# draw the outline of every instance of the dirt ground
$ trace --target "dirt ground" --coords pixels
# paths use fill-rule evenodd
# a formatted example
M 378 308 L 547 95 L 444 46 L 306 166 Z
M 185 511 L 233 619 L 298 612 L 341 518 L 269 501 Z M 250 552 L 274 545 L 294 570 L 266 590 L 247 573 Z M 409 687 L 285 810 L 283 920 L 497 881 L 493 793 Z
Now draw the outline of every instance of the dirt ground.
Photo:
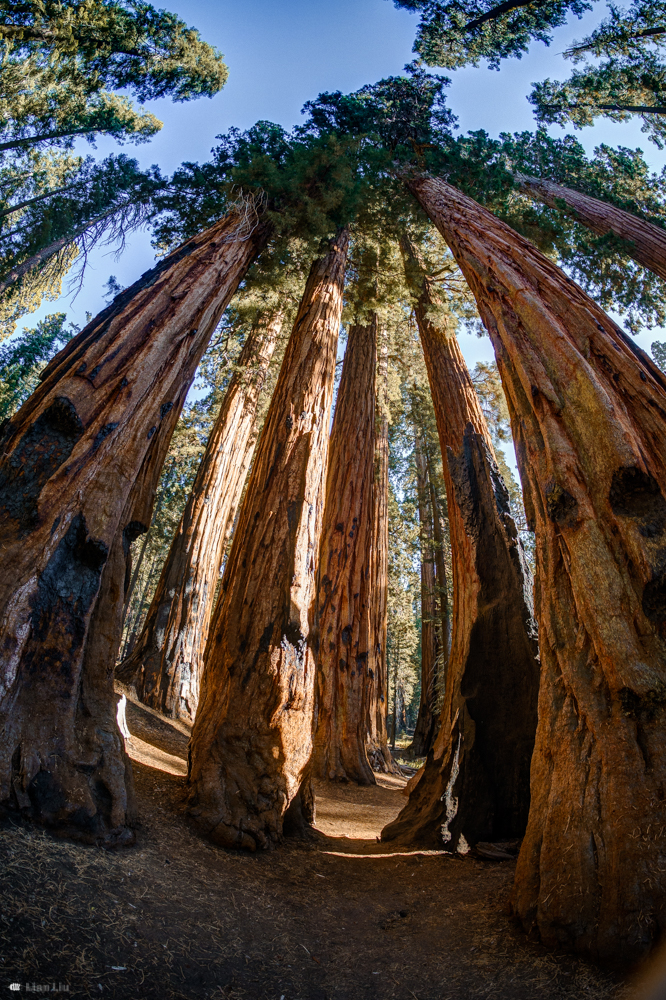
M 553 954 L 525 937 L 509 919 L 507 906 L 514 864 L 432 853 L 394 854 L 376 841 L 379 830 L 404 804 L 401 778 L 380 777 L 377 788 L 319 787 L 317 797 L 317 826 L 326 835 L 313 843 L 287 843 L 277 851 L 248 855 L 212 847 L 189 829 L 180 811 L 188 730 L 130 703 L 127 715 L 141 821 L 135 846 L 114 852 L 54 839 L 42 830 L 5 824 L 0 830 L 0 986 L 68 986 L 70 995 L 135 1000 L 175 1000 L 181 998 L 244 1000 L 491 1000 L 637 1000 L 638 991 L 615 975 L 563 954 Z

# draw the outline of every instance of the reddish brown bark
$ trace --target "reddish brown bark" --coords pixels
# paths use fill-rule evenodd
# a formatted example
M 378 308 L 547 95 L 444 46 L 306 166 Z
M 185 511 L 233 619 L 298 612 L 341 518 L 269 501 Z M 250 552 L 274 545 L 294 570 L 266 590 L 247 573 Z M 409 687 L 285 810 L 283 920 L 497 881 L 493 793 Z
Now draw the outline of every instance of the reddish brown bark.
M 400 816 L 382 832 L 382 839 L 415 842 L 461 851 L 478 842 L 523 836 L 529 808 L 529 770 L 536 726 L 538 671 L 531 605 L 531 582 L 510 510 L 508 494 L 495 462 L 487 425 L 454 332 L 429 320 L 434 292 L 428 279 L 421 276 L 422 288 L 415 310 L 425 357 L 444 461 L 443 468 L 448 501 L 454 600 L 452 645 L 447 668 L 445 697 L 438 738 Z M 405 245 L 408 271 L 412 270 L 411 250 Z
M 451 630 L 446 557 L 442 519 L 442 513 L 433 480 L 431 458 L 428 453 L 428 473 L 430 493 L 433 516 L 433 531 L 435 550 L 436 584 L 436 604 L 440 627 L 441 640 L 440 644 L 441 670 L 445 675 L 449 656 L 451 636 Z
M 660 277 L 666 280 L 666 230 L 633 214 L 602 201 L 550 181 L 519 175 L 515 176 L 523 192 L 553 208 L 562 209 L 563 203 L 575 219 L 598 235 L 612 234 L 625 241 L 625 250 L 628 256 Z
M 388 698 L 387 635 L 388 559 L 388 511 L 389 425 L 386 392 L 388 376 L 388 349 L 385 335 L 381 336 L 378 351 L 377 384 L 380 403 L 376 408 L 375 433 L 375 453 L 372 520 L 373 526 L 371 574 L 371 624 L 374 683 L 368 697 L 368 757 L 374 770 L 389 773 L 399 772 L 389 749 L 387 728 Z
M 254 215 L 233 213 L 187 243 L 147 273 L 93 321 L 49 364 L 41 385 L 4 429 L 0 475 L 1 539 L 0 606 L 2 666 L 0 693 L 0 801 L 70 835 L 112 843 L 131 840 L 131 774 L 115 719 L 113 665 L 120 637 L 129 544 L 149 523 L 155 485 L 178 413 L 212 329 L 267 235 Z
M 442 182 L 423 178 L 410 185 L 450 245 L 472 289 L 493 343 L 510 409 L 528 516 L 536 529 L 538 580 L 537 599 L 542 670 L 537 738 L 532 766 L 532 806 L 517 869 L 513 907 L 526 926 L 537 926 L 545 943 L 562 944 L 612 962 L 631 961 L 647 951 L 666 924 L 666 878 L 662 861 L 662 832 L 665 826 L 666 592 L 664 533 L 666 529 L 666 380 L 653 363 L 594 302 L 532 245 L 471 200 Z
M 241 369 L 233 374 L 211 434 L 189 498 L 166 560 L 141 633 L 132 654 L 117 670 L 117 676 L 127 683 L 134 683 L 140 699 L 146 704 L 171 717 L 193 722 L 196 713 L 203 656 L 224 547 L 230 535 L 255 443 L 254 429 L 259 395 L 282 325 L 282 315 L 262 317 L 250 334 L 237 362 Z
M 333 242 L 327 256 L 313 263 L 271 402 L 238 521 L 208 639 L 200 700 L 190 745 L 189 812 L 201 830 L 222 846 L 250 848 L 267 847 L 281 840 L 284 822 L 302 827 L 313 817 L 313 800 L 308 770 L 312 749 L 315 667 L 310 632 L 310 617 L 315 596 L 315 573 L 323 511 L 331 407 L 348 238 L 345 230 Z
M 436 735 L 437 721 L 436 705 L 437 697 L 437 671 L 440 649 L 436 625 L 437 613 L 433 515 L 431 508 L 427 461 L 418 430 L 415 436 L 415 452 L 417 487 L 417 497 L 420 527 L 421 575 L 421 691 L 419 709 L 411 747 L 415 756 L 425 756 L 432 747 Z
M 374 684 L 371 625 L 371 591 L 372 531 L 375 425 L 375 386 L 377 323 L 376 315 L 370 324 L 350 326 L 330 441 L 325 506 L 319 557 L 317 601 L 317 699 L 313 775 L 331 781 L 353 781 L 365 785 L 376 783 L 366 750 L 370 690 Z

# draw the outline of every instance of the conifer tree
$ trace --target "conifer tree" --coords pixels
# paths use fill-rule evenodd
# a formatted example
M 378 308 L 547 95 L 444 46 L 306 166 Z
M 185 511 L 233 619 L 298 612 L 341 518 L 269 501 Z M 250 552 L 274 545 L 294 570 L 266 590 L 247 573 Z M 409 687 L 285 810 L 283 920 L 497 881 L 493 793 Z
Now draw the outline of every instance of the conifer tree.
M 368 756 L 374 770 L 390 773 L 396 770 L 388 745 L 387 719 L 389 706 L 388 643 L 389 533 L 389 421 L 387 399 L 388 359 L 388 339 L 385 330 L 380 328 L 377 355 L 377 393 L 375 415 L 375 439 L 372 522 L 373 527 L 371 571 L 371 633 L 375 681 L 368 710 Z
M 633 0 L 625 10 L 610 2 L 609 16 L 598 25 L 588 37 L 572 45 L 563 55 L 578 64 L 588 56 L 595 60 L 574 71 L 569 79 L 563 82 L 546 80 L 536 85 L 529 99 L 535 108 L 537 119 L 545 123 L 573 124 L 578 128 L 592 124 L 597 117 L 602 116 L 613 121 L 626 121 L 637 114 L 643 121 L 642 129 L 660 149 L 666 139 L 666 87 L 664 83 L 666 34 L 666 4 L 661 0 Z
M 569 11 L 579 17 L 592 6 L 584 0 L 504 0 L 500 3 L 491 0 L 394 0 L 394 6 L 421 13 L 414 50 L 427 65 L 453 69 L 470 64 L 478 65 L 480 59 L 487 59 L 491 68 L 498 68 L 501 60 L 513 56 L 521 57 L 533 39 L 550 44 L 552 29 L 564 24 Z
M 44 370 L 40 387 L 4 427 L 0 485 L 2 557 L 0 596 L 4 656 L 0 705 L 0 803 L 69 834 L 94 841 L 122 843 L 132 839 L 131 773 L 115 721 L 112 676 L 119 641 L 129 545 L 148 526 L 155 490 L 171 434 L 202 353 L 221 314 L 269 233 L 247 204 L 159 263 L 119 297 L 62 350 Z
M 452 644 L 448 660 L 444 705 L 439 736 L 400 816 L 382 831 L 382 839 L 420 842 L 457 851 L 475 843 L 522 836 L 526 825 L 529 806 L 529 770 L 534 740 L 538 686 L 537 652 L 531 609 L 531 581 L 511 514 L 508 494 L 497 467 L 489 431 L 453 330 L 444 316 L 437 326 L 431 317 L 438 300 L 433 281 L 426 275 L 408 238 L 403 239 L 406 269 L 416 297 L 415 309 L 438 425 L 446 486 L 451 541 L 454 597 Z
M 99 242 L 121 242 L 150 216 L 155 194 L 165 185 L 158 168 L 142 171 L 135 160 L 122 155 L 109 157 L 97 164 L 89 158 L 70 174 L 64 189 L 29 199 L 23 207 L 5 216 L 3 230 L 0 234 L 0 293 L 6 314 L 5 333 L 9 333 L 21 313 L 36 308 L 41 302 L 34 289 L 43 273 L 64 275 L 78 255 L 83 266 L 89 252 Z
M 11 343 L 0 349 L 0 420 L 10 417 L 38 386 L 40 374 L 47 363 L 71 338 L 76 332 L 76 328 L 66 328 L 66 313 L 56 313 L 48 316 L 37 324 L 34 330 L 24 329 L 22 336 L 15 338 Z
M 664 571 L 661 546 L 666 523 L 666 463 L 663 415 L 666 410 L 666 381 L 657 366 L 545 256 L 476 203 L 443 182 L 421 177 L 409 185 L 447 240 L 474 293 L 493 344 L 509 407 L 528 518 L 536 530 L 537 596 L 541 665 L 538 726 L 532 767 L 530 817 L 517 868 L 513 907 L 525 926 L 536 926 L 546 944 L 561 943 L 609 962 L 632 962 L 651 948 L 655 934 L 664 924 L 664 886 L 658 867 L 663 806 L 660 789 L 663 778 Z
M 0 150 L 21 150 L 36 144 L 70 146 L 77 135 L 91 139 L 101 132 L 117 138 L 147 139 L 162 127 L 154 115 L 135 110 L 129 98 L 113 91 L 128 90 L 142 100 L 170 96 L 179 102 L 217 93 L 225 83 L 228 73 L 219 53 L 175 15 L 134 0 L 79 0 L 65 4 L 52 0 L 45 3 L 29 1 L 9 6 L 0 14 L 0 32 L 5 48 L 0 96 Z
M 427 456 L 419 428 L 415 428 L 415 450 L 420 534 L 421 570 L 421 688 L 419 709 L 411 749 L 416 756 L 425 756 L 433 745 L 438 726 L 437 696 L 438 692 L 438 671 L 446 666 L 446 654 L 442 647 L 443 634 L 437 618 L 437 587 L 441 585 L 441 579 L 437 579 L 436 570 L 434 513 L 432 503 L 431 485 L 429 477 Z
M 255 425 L 259 396 L 281 329 L 283 312 L 279 310 L 258 317 L 239 356 L 238 369 L 232 377 L 213 428 L 188 501 L 170 547 L 142 632 L 130 656 L 115 672 L 120 679 L 134 684 L 142 701 L 169 716 L 193 723 L 198 702 L 204 648 L 225 544 L 230 535 L 255 443 Z
M 374 700 L 372 696 L 376 674 L 372 627 L 373 491 L 375 448 L 375 391 L 377 316 L 368 324 L 350 326 L 330 441 L 325 504 L 319 555 L 316 615 L 317 639 L 317 714 L 313 758 L 313 774 L 326 780 L 375 784 L 375 779 L 367 757 L 368 719 Z
M 284 826 L 301 829 L 312 821 L 314 804 L 309 770 L 312 747 L 315 676 L 310 610 L 315 594 L 315 574 L 323 511 L 329 429 L 348 240 L 346 228 L 332 242 L 328 253 L 312 266 L 261 436 L 235 533 L 207 643 L 200 701 L 191 739 L 188 775 L 189 813 L 201 831 L 223 847 L 266 848 L 282 839 Z

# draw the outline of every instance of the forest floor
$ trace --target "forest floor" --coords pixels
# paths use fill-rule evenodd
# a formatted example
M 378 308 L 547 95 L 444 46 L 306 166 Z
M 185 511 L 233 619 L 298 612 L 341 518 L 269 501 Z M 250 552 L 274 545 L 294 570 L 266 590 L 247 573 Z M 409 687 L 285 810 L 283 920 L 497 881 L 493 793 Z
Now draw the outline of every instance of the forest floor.
M 383 826 L 403 805 L 402 778 L 378 776 L 377 787 L 320 786 L 317 796 L 317 825 L 325 836 L 312 843 L 288 842 L 278 850 L 252 855 L 214 848 L 190 830 L 180 810 L 188 734 L 185 726 L 169 723 L 156 714 L 128 702 L 127 717 L 141 822 L 134 847 L 112 852 L 59 840 L 38 829 L 5 824 L 0 829 L 0 987 L 63 984 L 72 996 L 145 1000 L 423 1000 L 636 1000 L 638 991 L 615 975 L 564 954 L 551 953 L 529 939 L 512 923 L 507 910 L 514 864 L 434 853 L 395 854 L 375 839 Z

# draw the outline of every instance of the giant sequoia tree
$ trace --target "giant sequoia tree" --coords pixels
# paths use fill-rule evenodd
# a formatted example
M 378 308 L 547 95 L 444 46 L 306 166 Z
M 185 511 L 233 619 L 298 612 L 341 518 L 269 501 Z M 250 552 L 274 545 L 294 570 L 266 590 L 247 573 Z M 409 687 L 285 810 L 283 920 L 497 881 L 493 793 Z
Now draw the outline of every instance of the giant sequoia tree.
M 327 254 L 313 263 L 257 450 L 209 634 L 199 707 L 190 745 L 189 784 L 189 813 L 199 828 L 218 844 L 256 850 L 280 841 L 285 821 L 298 828 L 312 821 L 314 804 L 310 779 L 316 660 L 312 649 L 310 612 L 315 593 L 315 571 L 323 513 L 329 428 L 348 239 L 347 230 L 340 231 Z
M 350 326 L 331 435 L 325 506 L 318 568 L 317 619 L 317 720 L 313 766 L 314 775 L 325 779 L 373 784 L 375 779 L 367 757 L 368 718 L 375 704 L 373 693 L 377 672 L 372 624 L 373 488 L 375 454 L 375 391 L 377 316 L 369 324 Z
M 112 675 L 119 638 L 129 543 L 147 528 L 155 489 L 171 433 L 197 365 L 219 317 L 266 238 L 268 230 L 248 204 L 244 210 L 234 210 L 212 227 L 171 254 L 120 296 L 57 355 L 44 372 L 41 386 L 3 428 L 3 455 L 0 467 L 2 563 L 0 594 L 3 657 L 0 711 L 4 724 L 0 741 L 0 802 L 75 836 L 112 842 L 127 840 L 131 811 L 131 776 L 115 721 Z
M 493 344 L 508 401 L 528 516 L 536 532 L 538 579 L 537 603 L 542 671 L 537 736 L 532 767 L 530 817 L 517 868 L 513 907 L 526 926 L 536 925 L 546 943 L 564 943 L 609 961 L 633 960 L 646 952 L 666 923 L 664 883 L 659 861 L 663 826 L 665 642 L 663 536 L 666 529 L 665 381 L 661 372 L 593 301 L 536 249 L 484 209 L 442 181 L 420 177 L 409 186 L 447 240 L 474 293 Z
M 371 573 L 371 635 L 375 676 L 368 708 L 368 755 L 374 770 L 389 772 L 397 770 L 388 745 L 387 719 L 388 700 L 387 627 L 389 518 L 388 514 L 389 494 L 389 421 L 385 395 L 388 372 L 388 347 L 385 336 L 380 332 L 377 375 L 379 392 L 375 418 L 375 449 L 372 522 L 373 527 Z
M 453 330 L 433 322 L 429 315 L 436 296 L 431 279 L 424 275 L 409 240 L 403 241 L 406 265 L 417 294 L 416 315 L 430 382 L 443 456 L 450 530 L 454 592 L 452 645 L 447 668 L 445 701 L 439 736 L 400 816 L 382 832 L 382 839 L 421 842 L 454 850 L 485 840 L 518 837 L 524 832 L 529 808 L 529 769 L 535 734 L 538 673 L 531 609 L 531 582 L 510 510 L 506 488 L 497 467 L 488 428 Z
M 239 369 L 232 377 L 213 428 L 187 504 L 167 557 L 141 633 L 131 655 L 117 671 L 118 678 L 134 684 L 142 701 L 172 717 L 192 722 L 196 714 L 204 649 L 225 544 L 230 535 L 255 443 L 254 429 L 259 395 L 282 325 L 282 312 L 259 316 L 238 358 Z
M 436 574 L 434 511 L 432 507 L 431 486 L 429 479 L 427 459 L 419 427 L 415 433 L 415 450 L 421 557 L 421 692 L 419 710 L 411 748 L 416 756 L 425 756 L 432 746 L 437 732 L 437 671 L 445 666 L 446 650 L 442 648 L 442 631 L 437 626 L 437 590 L 438 580 Z

